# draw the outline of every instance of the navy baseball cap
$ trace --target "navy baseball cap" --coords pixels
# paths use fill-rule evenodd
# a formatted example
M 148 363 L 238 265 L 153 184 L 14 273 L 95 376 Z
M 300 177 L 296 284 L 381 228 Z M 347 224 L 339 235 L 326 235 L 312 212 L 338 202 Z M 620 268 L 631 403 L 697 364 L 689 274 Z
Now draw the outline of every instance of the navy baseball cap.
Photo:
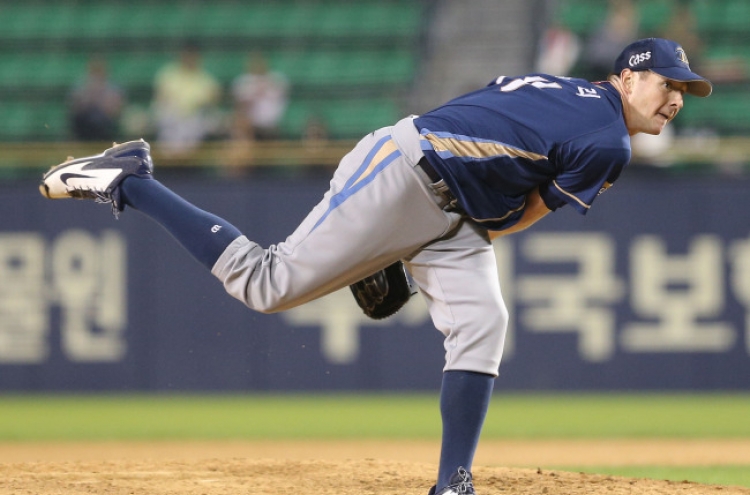
M 695 96 L 706 97 L 712 93 L 712 84 L 706 79 L 691 71 L 686 53 L 679 44 L 671 40 L 659 38 L 648 38 L 636 41 L 625 48 L 615 61 L 614 68 L 614 73 L 619 75 L 623 69 L 628 68 L 634 71 L 650 70 L 668 79 L 687 83 L 687 92 Z

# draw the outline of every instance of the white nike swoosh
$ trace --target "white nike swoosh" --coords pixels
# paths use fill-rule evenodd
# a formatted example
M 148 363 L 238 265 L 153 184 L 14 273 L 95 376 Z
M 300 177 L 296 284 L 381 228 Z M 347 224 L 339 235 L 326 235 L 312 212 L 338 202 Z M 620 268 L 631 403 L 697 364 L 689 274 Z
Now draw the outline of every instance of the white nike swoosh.
M 67 175 L 69 176 L 64 183 L 67 188 L 72 189 L 79 187 L 90 187 L 92 180 L 100 184 L 107 185 L 113 180 L 122 172 L 122 168 L 92 169 L 84 170 L 83 168 L 93 162 L 89 160 L 78 163 L 72 164 L 66 167 L 62 167 L 57 173 L 61 175 Z M 80 173 L 80 177 L 75 176 Z

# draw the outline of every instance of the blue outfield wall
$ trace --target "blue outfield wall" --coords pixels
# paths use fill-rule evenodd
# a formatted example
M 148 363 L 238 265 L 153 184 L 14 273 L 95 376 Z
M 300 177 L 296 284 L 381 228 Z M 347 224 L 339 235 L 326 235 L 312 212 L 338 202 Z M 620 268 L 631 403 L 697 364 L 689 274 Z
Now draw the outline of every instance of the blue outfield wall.
M 40 197 L 33 182 L 0 184 L 0 391 L 34 391 L 438 390 L 443 360 L 442 336 L 432 327 L 421 298 L 414 298 L 399 315 L 380 323 L 366 320 L 346 290 L 281 314 L 257 315 L 224 293 L 220 284 L 161 229 L 137 212 L 127 211 L 115 222 L 107 207 L 80 201 L 48 201 Z M 514 390 L 750 390 L 750 235 L 746 213 L 750 210 L 750 181 L 734 178 L 647 176 L 628 174 L 598 200 L 586 218 L 565 207 L 525 232 L 496 241 L 499 275 L 512 318 L 497 389 Z M 165 182 L 194 203 L 225 217 L 264 246 L 284 239 L 322 196 L 328 182 L 324 178 L 294 181 L 268 179 L 236 183 L 178 179 Z

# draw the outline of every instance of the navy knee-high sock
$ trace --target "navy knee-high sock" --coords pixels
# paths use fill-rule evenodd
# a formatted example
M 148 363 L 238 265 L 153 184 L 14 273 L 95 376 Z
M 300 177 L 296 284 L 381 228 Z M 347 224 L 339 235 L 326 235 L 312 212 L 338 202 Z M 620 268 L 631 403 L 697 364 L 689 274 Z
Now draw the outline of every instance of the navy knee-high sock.
M 437 485 L 437 491 L 448 485 L 451 476 L 455 474 L 460 466 L 470 471 L 484 421 L 489 405 L 494 383 L 494 376 L 481 373 L 465 371 L 446 371 L 443 376 L 440 400 L 440 407 L 443 425 L 441 453 Z
M 140 211 L 151 218 L 163 227 L 195 258 L 210 270 L 228 245 L 242 233 L 233 225 L 217 216 L 200 209 L 185 200 L 154 179 L 146 179 L 132 176 L 125 179 L 120 186 L 124 203 Z

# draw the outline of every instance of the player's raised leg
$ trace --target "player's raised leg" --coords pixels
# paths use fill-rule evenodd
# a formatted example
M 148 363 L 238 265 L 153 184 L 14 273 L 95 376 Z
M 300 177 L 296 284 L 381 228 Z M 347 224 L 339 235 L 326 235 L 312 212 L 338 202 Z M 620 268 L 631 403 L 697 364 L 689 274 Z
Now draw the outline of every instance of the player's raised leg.
M 238 229 L 224 219 L 196 207 L 177 195 L 153 178 L 153 166 L 148 143 L 141 140 L 115 145 L 101 154 L 67 161 L 50 169 L 43 177 L 40 187 L 41 194 L 51 199 L 92 199 L 98 202 L 112 204 L 113 211 L 117 216 L 127 205 L 141 211 L 161 225 L 200 262 L 210 270 L 220 255 L 232 241 L 241 235 Z
M 138 169 L 108 159 L 111 155 L 119 158 L 117 146 L 97 156 L 73 161 L 86 164 L 87 169 L 102 169 L 98 174 L 80 174 L 74 188 L 68 186 L 65 172 L 71 161 L 55 167 L 43 178 L 42 191 L 60 191 L 55 194 L 44 194 L 51 198 L 97 198 L 101 201 L 112 202 L 119 211 L 125 204 L 139 210 L 159 223 L 222 282 L 228 293 L 256 311 L 267 313 L 289 309 L 344 287 L 410 254 L 429 242 L 448 233 L 460 220 L 460 214 L 445 211 L 439 206 L 444 200 L 414 168 L 422 154 L 419 143 L 419 136 L 410 119 L 404 119 L 395 126 L 381 129 L 365 137 L 339 164 L 329 190 L 295 231 L 283 242 L 264 248 L 244 236 L 228 222 L 190 204 L 152 178 L 150 173 L 138 173 Z

